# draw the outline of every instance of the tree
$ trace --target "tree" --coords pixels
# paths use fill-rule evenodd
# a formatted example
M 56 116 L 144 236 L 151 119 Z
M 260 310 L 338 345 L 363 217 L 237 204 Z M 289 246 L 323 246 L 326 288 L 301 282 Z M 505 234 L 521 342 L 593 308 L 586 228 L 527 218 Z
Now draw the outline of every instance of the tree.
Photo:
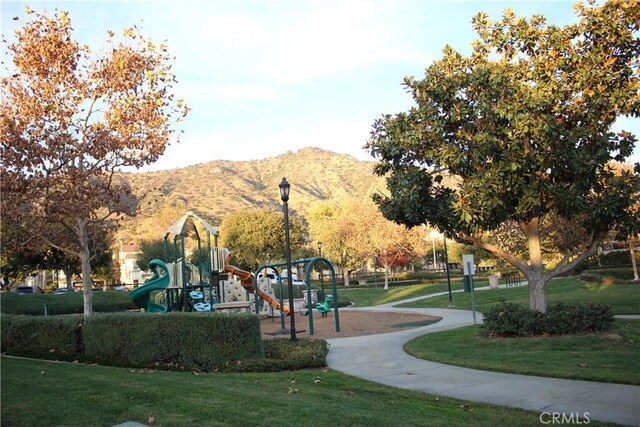
M 88 317 L 92 312 L 90 236 L 110 218 L 135 214 L 137 200 L 126 182 L 114 174 L 122 167 L 139 167 L 155 161 L 163 152 L 173 131 L 173 116 L 187 114 L 187 107 L 179 100 L 175 101 L 171 92 L 175 79 L 170 70 L 170 57 L 165 44 L 157 45 L 141 36 L 137 29 L 124 29 L 121 41 L 117 42 L 114 33 L 109 31 L 103 53 L 94 53 L 74 40 L 68 13 L 55 11 L 51 17 L 27 9 L 28 22 L 15 33 L 15 42 L 7 44 L 6 49 L 14 65 L 1 80 L 2 96 L 0 118 L 2 133 L 1 153 L 3 160 L 0 170 L 2 174 L 3 214 L 25 219 L 32 225 L 33 235 L 53 246 L 78 256 L 81 260 L 84 294 L 84 314 Z M 57 238 L 47 230 L 58 229 L 73 236 L 72 241 Z
M 501 21 L 492 23 L 485 12 L 474 17 L 473 24 L 479 37 L 470 56 L 464 56 L 448 46 L 444 48 L 444 57 L 426 68 L 424 80 L 406 77 L 404 83 L 417 105 L 407 112 L 385 116 L 375 122 L 367 148 L 379 161 L 375 169 L 378 175 L 387 175 L 388 194 L 375 197 L 386 217 L 409 226 L 429 223 L 448 233 L 457 241 L 471 244 L 505 260 L 523 272 L 529 282 L 530 307 L 543 313 L 546 309 L 544 286 L 550 279 L 568 271 L 596 252 L 598 238 L 632 206 L 632 195 L 638 184 L 640 165 L 636 165 L 635 173 L 626 172 L 616 177 L 609 164 L 611 160 L 622 161 L 632 153 L 636 140 L 629 132 L 613 133 L 612 124 L 621 115 L 639 117 L 640 110 L 638 58 L 640 43 L 637 37 L 640 19 L 639 1 L 611 0 L 598 7 L 575 6 L 580 22 L 562 27 L 547 25 L 543 16 L 520 18 L 507 8 Z M 544 265 L 544 223 L 558 219 L 581 231 L 563 244 L 561 257 L 553 267 Z M 507 223 L 520 233 L 527 245 L 521 254 L 509 252 L 497 241 L 487 241 L 493 231 Z M 443 184 L 450 175 L 459 180 L 457 186 Z
M 360 212 L 358 203 L 344 200 L 339 203 L 328 201 L 317 202 L 311 207 L 307 216 L 309 223 L 310 234 L 313 241 L 323 241 L 323 256 L 331 260 L 333 264 L 339 266 L 342 272 L 344 285 L 349 287 L 350 271 L 354 269 L 362 267 L 373 254 L 372 248 L 365 248 L 360 241 L 362 227 L 360 225 L 364 216 L 364 212 Z
M 225 218 L 220 226 L 220 233 L 222 245 L 231 251 L 233 263 L 242 268 L 254 269 L 260 265 L 285 259 L 284 220 L 283 212 L 269 208 L 243 210 L 227 216 Z M 303 219 L 291 211 L 289 215 L 291 256 L 294 260 L 302 255 L 307 242 L 307 230 Z
M 372 202 L 347 200 L 337 204 L 330 202 L 318 202 L 311 207 L 308 216 L 310 232 L 314 241 L 318 240 L 323 242 L 323 254 L 348 273 L 344 276 L 345 286 L 349 286 L 349 271 L 362 267 L 376 255 L 380 263 L 385 269 L 385 286 L 388 286 L 388 274 L 391 267 L 398 263 L 398 258 L 412 254 L 418 246 L 414 242 L 419 239 L 414 232 L 409 230 L 405 227 L 394 223 L 384 218 Z
M 165 241 L 163 238 L 143 240 L 140 243 L 140 251 L 136 258 L 137 267 L 144 271 L 149 270 L 149 263 L 154 259 L 160 259 L 169 262 L 173 260 L 165 260 Z M 169 251 L 169 258 L 173 254 Z
M 367 241 L 365 246 L 371 249 L 373 253 L 377 256 L 377 261 L 384 269 L 384 289 L 388 289 L 389 281 L 389 274 L 392 268 L 406 264 L 408 256 L 420 250 L 420 240 L 421 238 L 419 230 L 411 230 L 404 226 L 395 223 L 386 219 L 372 203 L 368 203 L 367 206 L 371 213 L 368 217 L 371 218 L 365 223 L 361 223 L 364 227 L 361 231 L 360 236 L 366 236 Z
M 636 250 L 637 238 L 640 234 L 640 185 L 638 184 L 630 195 L 633 201 L 625 210 L 624 214 L 619 217 L 612 228 L 612 233 L 615 240 L 627 242 L 629 249 L 633 273 L 634 277 L 633 281 L 640 281 L 640 276 L 638 272 L 638 268 L 635 251 Z M 613 167 L 615 175 L 619 176 L 625 172 L 631 173 L 631 166 L 626 164 L 614 164 Z

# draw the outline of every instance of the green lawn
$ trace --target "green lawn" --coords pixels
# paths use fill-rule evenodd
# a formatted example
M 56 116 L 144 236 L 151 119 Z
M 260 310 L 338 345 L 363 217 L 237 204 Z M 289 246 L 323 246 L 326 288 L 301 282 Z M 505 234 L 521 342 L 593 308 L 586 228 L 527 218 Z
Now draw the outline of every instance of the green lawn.
M 608 304 L 612 307 L 614 314 L 640 314 L 640 285 L 628 284 L 607 285 L 594 283 L 583 282 L 576 278 L 561 278 L 550 281 L 545 287 L 547 304 L 552 304 L 557 302 L 574 303 L 586 303 L 590 302 L 602 304 Z M 476 309 L 482 312 L 497 304 L 503 299 L 509 302 L 520 303 L 529 306 L 529 288 L 525 286 L 498 289 L 475 292 Z M 399 307 L 418 307 L 445 308 L 448 304 L 448 296 L 444 295 L 401 305 Z M 453 302 L 457 309 L 471 309 L 470 293 L 453 293 Z
M 539 413 L 462 401 L 388 387 L 342 374 L 329 369 L 267 374 L 201 374 L 139 370 L 3 358 L 1 382 L 1 413 L 3 426 L 55 425 L 92 426 L 114 425 L 128 420 L 164 426 L 208 425 L 297 426 L 325 426 L 456 425 L 494 425 L 527 426 L 539 424 Z
M 362 307 L 379 305 L 416 297 L 447 291 L 447 285 L 445 281 L 439 283 L 430 283 L 410 285 L 394 286 L 385 291 L 382 287 L 374 288 L 344 288 L 339 291 L 341 299 L 350 299 L 356 307 Z M 452 289 L 462 289 L 462 282 L 452 282 Z
M 640 320 L 617 319 L 614 323 L 614 329 L 607 333 L 544 337 L 518 338 L 489 338 L 483 335 L 481 327 L 471 326 L 451 331 L 424 335 L 414 339 L 405 344 L 405 351 L 419 358 L 460 366 L 485 370 L 542 376 L 640 385 L 640 371 L 637 366 L 637 357 L 640 352 Z

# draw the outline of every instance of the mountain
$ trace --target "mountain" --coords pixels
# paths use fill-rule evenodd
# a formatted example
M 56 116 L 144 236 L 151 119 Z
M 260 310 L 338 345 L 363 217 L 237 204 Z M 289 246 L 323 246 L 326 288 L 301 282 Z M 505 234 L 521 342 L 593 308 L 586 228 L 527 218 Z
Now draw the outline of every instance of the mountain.
M 359 161 L 349 155 L 336 153 L 316 148 L 307 148 L 266 159 L 247 161 L 233 161 L 219 160 L 172 170 L 141 173 L 123 173 L 136 194 L 144 194 L 141 210 L 136 217 L 122 220 L 118 237 L 129 243 L 144 238 L 161 238 L 169 225 L 189 210 L 193 211 L 206 218 L 215 226 L 219 225 L 226 215 L 244 209 L 259 207 L 282 208 L 278 185 L 284 176 L 291 185 L 289 209 L 304 216 L 312 204 L 322 200 L 339 200 L 347 198 L 368 199 L 374 192 L 386 189 L 384 179 L 373 175 L 374 162 Z

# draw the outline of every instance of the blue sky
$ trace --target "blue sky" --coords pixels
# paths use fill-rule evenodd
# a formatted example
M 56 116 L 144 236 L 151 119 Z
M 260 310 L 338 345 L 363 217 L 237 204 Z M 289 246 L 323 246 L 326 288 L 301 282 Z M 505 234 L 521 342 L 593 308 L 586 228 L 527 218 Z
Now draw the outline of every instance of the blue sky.
M 77 40 L 99 53 L 108 30 L 118 31 L 134 25 L 142 28 L 142 33 L 158 42 L 166 40 L 171 53 L 176 56 L 173 69 L 178 79 L 177 93 L 194 109 L 180 126 L 184 131 L 180 144 L 172 144 L 156 164 L 146 167 L 145 171 L 186 166 L 217 159 L 246 160 L 265 158 L 311 146 L 349 154 L 361 160 L 373 160 L 363 149 L 375 119 L 386 113 L 396 113 L 411 108 L 411 99 L 401 86 L 403 77 L 410 74 L 419 78 L 432 60 L 440 58 L 442 47 L 447 43 L 466 53 L 475 37 L 469 21 L 477 11 L 486 10 L 493 19 L 499 19 L 503 9 L 509 5 L 519 15 L 544 14 L 552 24 L 564 25 L 575 20 L 572 1 L 428 1 L 408 0 L 358 1 L 305 0 L 167 1 L 133 1 L 127 2 L 75 1 L 16 2 L 1 0 L 2 34 L 9 37 L 23 21 L 25 5 L 40 11 L 58 9 L 69 11 Z M 619 126 L 640 136 L 640 119 L 623 119 Z M 640 147 L 636 147 L 632 161 L 640 163 Z

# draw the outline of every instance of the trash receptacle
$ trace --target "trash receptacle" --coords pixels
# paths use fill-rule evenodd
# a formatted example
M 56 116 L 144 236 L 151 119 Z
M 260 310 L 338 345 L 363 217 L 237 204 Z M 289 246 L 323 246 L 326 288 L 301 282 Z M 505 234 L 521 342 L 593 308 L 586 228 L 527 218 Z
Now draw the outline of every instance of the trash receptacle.
M 471 292 L 471 276 L 467 275 L 465 275 L 464 274 L 463 279 L 464 292 Z
M 495 275 L 492 275 L 488 277 L 489 281 L 489 285 L 491 289 L 498 289 L 499 285 L 499 276 Z

